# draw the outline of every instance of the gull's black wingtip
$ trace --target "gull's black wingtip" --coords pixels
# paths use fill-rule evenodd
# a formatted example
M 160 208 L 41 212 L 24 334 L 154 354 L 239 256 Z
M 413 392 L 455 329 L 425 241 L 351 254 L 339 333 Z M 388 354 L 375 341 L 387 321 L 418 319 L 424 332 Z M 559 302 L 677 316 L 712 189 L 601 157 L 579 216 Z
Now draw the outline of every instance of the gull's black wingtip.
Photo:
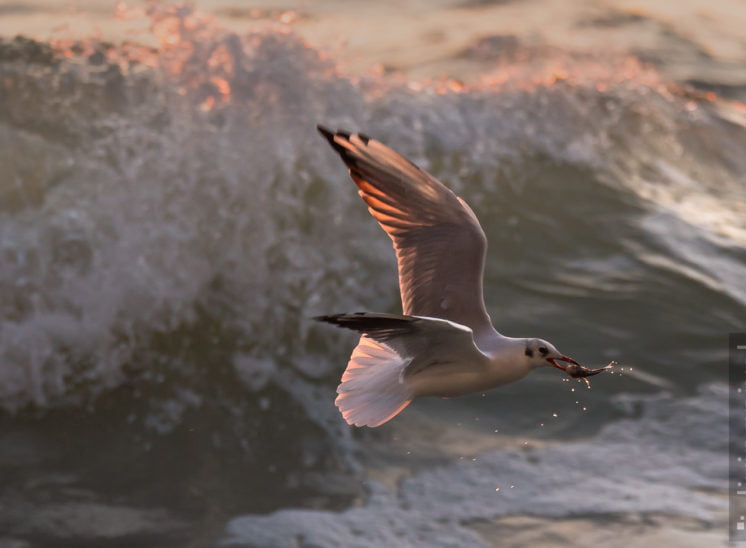
M 324 315 L 316 316 L 312 318 L 313 320 L 322 322 L 331 323 L 336 323 L 337 319 L 343 314 L 334 314 L 330 315 Z
M 321 135 L 325 138 L 334 150 L 346 161 L 345 147 L 336 142 L 335 139 L 337 137 L 342 137 L 349 140 L 349 133 L 338 130 L 335 132 L 320 124 L 317 124 L 317 129 Z
M 333 143 L 334 134 L 331 130 L 320 124 L 319 123 L 316 127 L 317 131 L 328 140 Z
M 328 140 L 332 145 L 337 145 L 334 141 L 335 137 L 340 137 L 347 141 L 351 138 L 353 134 L 347 131 L 339 129 L 333 131 L 326 127 L 318 123 L 316 127 L 318 132 Z M 363 142 L 367 145 L 370 137 L 361 133 L 356 134 L 360 137 Z
M 364 312 L 357 312 L 353 313 L 341 313 L 316 316 L 312 318 L 314 320 L 327 323 L 342 327 L 348 327 L 348 324 L 365 318 L 368 314 Z

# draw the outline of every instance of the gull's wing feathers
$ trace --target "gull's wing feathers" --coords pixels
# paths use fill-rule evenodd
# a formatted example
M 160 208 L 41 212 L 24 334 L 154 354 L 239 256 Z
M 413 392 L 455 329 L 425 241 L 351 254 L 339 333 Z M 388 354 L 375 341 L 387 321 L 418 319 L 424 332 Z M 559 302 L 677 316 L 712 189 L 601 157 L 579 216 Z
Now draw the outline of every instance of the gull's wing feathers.
M 423 370 L 432 365 L 452 362 L 457 363 L 461 362 L 468 363 L 480 361 L 484 356 L 475 344 L 472 330 L 468 327 L 443 319 L 404 315 L 359 312 L 351 314 L 340 314 L 321 316 L 314 319 L 356 331 L 373 340 L 389 347 L 407 362 L 403 369 L 403 377 Z
M 385 145 L 362 134 L 350 134 L 342 131 L 332 132 L 318 125 L 319 132 L 326 138 L 348 167 L 352 178 L 359 188 L 359 192 L 373 216 L 392 239 L 398 260 L 399 280 L 404 314 L 448 319 L 471 328 L 479 335 L 491 335 L 495 333 L 483 302 L 483 274 L 486 250 L 486 237 L 476 217 L 467 204 L 433 177 Z
M 315 319 L 362 333 L 359 343 L 353 351 L 337 390 L 336 404 L 348 424 L 376 427 L 391 419 L 404 409 L 415 396 L 430 393 L 419 392 L 423 379 L 433 387 L 432 371 L 438 371 L 435 386 L 437 392 L 456 390 L 466 382 L 471 382 L 489 359 L 477 348 L 470 328 L 443 319 L 372 313 L 323 315 Z

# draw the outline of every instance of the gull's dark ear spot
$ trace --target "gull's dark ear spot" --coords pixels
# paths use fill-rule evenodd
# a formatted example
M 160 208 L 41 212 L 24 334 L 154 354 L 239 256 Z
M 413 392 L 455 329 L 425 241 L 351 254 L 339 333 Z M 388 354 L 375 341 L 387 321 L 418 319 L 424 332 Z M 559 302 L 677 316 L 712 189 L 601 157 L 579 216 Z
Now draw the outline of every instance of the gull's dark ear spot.
M 524 352 L 526 356 L 531 357 L 533 357 L 533 352 L 530 348 L 526 347 L 525 352 Z

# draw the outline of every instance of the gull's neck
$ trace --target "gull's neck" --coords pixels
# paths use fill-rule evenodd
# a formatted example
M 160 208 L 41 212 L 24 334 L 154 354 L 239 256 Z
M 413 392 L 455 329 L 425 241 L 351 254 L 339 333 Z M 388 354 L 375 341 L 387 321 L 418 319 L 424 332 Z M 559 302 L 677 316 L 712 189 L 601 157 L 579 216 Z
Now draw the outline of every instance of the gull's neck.
M 514 382 L 521 379 L 534 369 L 525 358 L 526 339 L 506 337 L 498 334 L 496 338 L 489 340 L 484 348 L 479 347 L 489 358 L 488 375 L 491 386 L 498 386 Z

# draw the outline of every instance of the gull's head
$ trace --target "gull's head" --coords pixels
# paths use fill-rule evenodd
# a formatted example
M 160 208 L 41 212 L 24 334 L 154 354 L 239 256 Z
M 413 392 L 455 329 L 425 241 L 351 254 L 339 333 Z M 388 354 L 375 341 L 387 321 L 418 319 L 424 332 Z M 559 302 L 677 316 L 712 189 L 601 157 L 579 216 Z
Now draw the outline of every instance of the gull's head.
M 567 366 L 558 362 L 564 362 L 568 364 L 579 365 L 576 361 L 562 354 L 549 342 L 541 339 L 527 339 L 524 351 L 524 354 L 530 365 L 534 367 L 545 366 L 553 366 L 563 371 L 567 371 Z

